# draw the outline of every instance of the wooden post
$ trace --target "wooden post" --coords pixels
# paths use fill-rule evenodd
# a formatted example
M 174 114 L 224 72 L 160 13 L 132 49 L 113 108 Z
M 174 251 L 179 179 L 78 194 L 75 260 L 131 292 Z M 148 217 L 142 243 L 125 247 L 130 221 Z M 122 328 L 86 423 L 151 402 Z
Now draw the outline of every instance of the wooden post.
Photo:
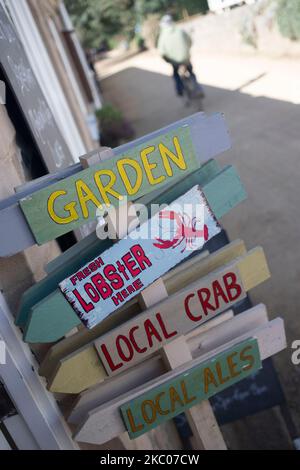
M 82 169 L 84 170 L 93 166 L 108 159 L 113 157 L 114 155 L 113 149 L 109 147 L 99 147 L 98 151 L 92 151 L 84 155 L 79 157 Z M 96 231 L 97 222 L 98 221 L 94 220 L 74 230 L 77 240 L 80 241 L 86 238 L 87 236 Z
M 80 157 L 79 159 L 82 166 L 82 170 L 90 167 L 102 161 L 104 161 L 114 156 L 114 154 L 113 150 L 109 147 L 99 147 L 99 148 L 96 154 L 95 151 L 93 151 Z
M 128 205 L 122 205 L 118 210 L 118 219 L 121 223 L 114 226 L 113 220 L 111 224 L 108 222 L 109 235 L 113 235 L 114 241 L 116 242 L 127 234 L 125 230 L 129 221 L 126 220 L 127 216 L 128 209 Z M 120 449 L 125 448 L 126 450 L 139 449 L 144 449 L 151 450 L 153 449 L 151 441 L 147 435 L 142 436 L 134 440 L 134 444 L 128 437 L 127 432 L 115 439 L 121 443 L 119 445 Z M 83 169 L 89 168 L 89 167 L 107 159 L 112 157 L 114 154 L 112 149 L 108 147 L 100 147 L 98 154 L 93 153 L 85 155 L 79 158 Z M 127 221 L 123 225 L 122 221 Z
M 184 412 L 193 433 L 192 445 L 194 449 L 201 450 L 226 450 L 227 448 L 225 442 L 221 433 L 210 404 L 208 400 L 206 400 Z M 162 349 L 162 355 L 165 363 L 170 370 L 172 370 L 192 360 L 192 356 L 189 348 L 185 340 L 184 336 L 182 336 L 165 345 Z
M 128 204 L 121 205 L 117 210 L 117 216 L 115 221 L 110 220 L 109 214 L 107 218 L 108 220 L 108 228 L 109 234 L 113 236 L 115 242 L 123 238 L 127 235 L 127 229 L 131 221 L 132 229 L 138 225 L 139 220 L 135 212 L 135 221 L 129 220 L 128 212 L 129 206 L 133 204 L 129 200 Z M 130 440 L 127 432 L 121 434 L 117 439 L 120 443 L 120 448 L 124 447 L 127 450 L 154 450 L 153 445 L 151 441 L 149 433 L 143 435 L 133 440 Z M 107 149 L 104 154 L 107 155 Z
M 143 309 L 146 309 L 166 298 L 168 295 L 163 279 L 161 277 L 152 283 L 152 284 L 142 291 L 138 298 L 140 304 Z M 151 445 L 150 432 L 145 434 L 134 439 L 135 449 L 139 449 L 143 450 L 148 449 L 153 449 L 152 445 Z M 130 445 L 130 440 L 126 431 L 120 438 L 124 446 Z M 173 433 L 176 432 L 175 427 L 172 421 L 166 423 L 168 427 L 168 431 Z M 151 433 L 155 433 L 160 432 L 156 430 L 152 430 Z M 178 439 L 177 435 L 174 436 Z
M 186 415 L 193 434 L 192 444 L 194 449 L 204 450 L 227 450 L 226 445 L 217 423 L 211 406 L 208 400 L 207 400 L 187 410 Z M 189 348 L 185 340 L 184 336 L 181 336 L 162 347 L 162 357 L 167 367 L 172 370 L 192 360 L 192 356 Z M 139 297 L 139 301 L 143 309 L 148 308 L 168 297 L 168 293 L 164 283 L 163 278 L 159 278 L 152 284 L 142 291 Z M 143 440 L 143 435 L 135 440 L 141 440 L 142 447 L 146 444 Z

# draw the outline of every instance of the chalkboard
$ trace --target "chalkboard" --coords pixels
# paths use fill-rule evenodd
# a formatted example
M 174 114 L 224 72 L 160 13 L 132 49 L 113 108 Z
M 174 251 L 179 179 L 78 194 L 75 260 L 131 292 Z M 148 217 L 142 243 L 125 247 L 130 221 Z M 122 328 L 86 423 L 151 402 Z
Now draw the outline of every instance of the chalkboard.
M 56 123 L 27 58 L 25 51 L 12 24 L 1 5 L 0 6 L 0 63 L 4 74 L 10 86 L 22 112 L 35 141 L 46 166 L 49 172 L 54 172 L 67 166 L 74 163 L 72 156 Z
M 264 410 L 281 404 L 285 401 L 282 389 L 280 384 L 271 358 L 267 358 L 263 363 L 263 368 L 258 371 L 238 384 L 230 387 L 211 399 L 211 403 L 219 425 L 223 425 Z
M 211 404 L 219 426 L 224 425 L 273 407 L 285 403 L 285 398 L 271 358 L 268 358 L 262 362 L 263 367 L 251 376 L 219 393 L 210 399 Z M 183 413 L 174 418 L 176 426 L 182 438 L 185 440 L 193 434 L 190 429 L 184 413 Z

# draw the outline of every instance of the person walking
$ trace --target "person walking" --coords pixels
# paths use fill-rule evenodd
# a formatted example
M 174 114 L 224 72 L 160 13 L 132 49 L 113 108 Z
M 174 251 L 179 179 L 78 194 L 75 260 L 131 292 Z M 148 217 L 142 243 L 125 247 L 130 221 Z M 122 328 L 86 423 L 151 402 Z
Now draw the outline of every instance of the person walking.
M 184 92 L 184 85 L 179 72 L 179 67 L 184 66 L 186 71 L 187 71 L 194 82 L 196 89 L 197 81 L 190 59 L 190 50 L 192 45 L 192 41 L 189 35 L 175 24 L 171 15 L 168 14 L 163 16 L 160 22 L 160 32 L 158 42 L 158 50 L 163 59 L 172 65 L 173 69 L 173 75 L 176 91 L 178 96 L 182 96 Z

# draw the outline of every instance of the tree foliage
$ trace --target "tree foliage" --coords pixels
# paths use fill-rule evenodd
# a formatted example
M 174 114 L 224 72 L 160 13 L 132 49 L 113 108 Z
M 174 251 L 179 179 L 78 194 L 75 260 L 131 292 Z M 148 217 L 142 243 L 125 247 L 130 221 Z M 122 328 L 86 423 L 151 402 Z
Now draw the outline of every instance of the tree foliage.
M 136 25 L 141 24 L 148 15 L 172 13 L 177 18 L 181 18 L 183 9 L 190 14 L 207 11 L 207 0 L 106 0 L 65 0 L 66 6 L 70 14 L 76 28 L 79 32 L 84 46 L 89 48 L 98 47 L 103 39 L 110 39 L 115 36 L 120 34 L 129 39 L 133 37 Z
M 85 47 L 98 47 L 101 41 L 112 37 L 117 34 L 121 33 L 125 36 L 129 37 L 133 35 L 135 24 L 135 0 L 65 0 L 66 6 L 71 16 L 75 26 L 79 32 L 83 43 Z
M 136 0 L 136 9 L 139 15 L 143 18 L 147 17 L 150 14 L 159 13 L 164 14 L 162 13 L 166 13 L 172 9 L 172 5 L 177 2 L 175 2 L 171 0 Z
M 300 39 L 300 0 L 278 0 L 277 17 L 278 25 L 281 32 L 284 36 L 294 40 Z

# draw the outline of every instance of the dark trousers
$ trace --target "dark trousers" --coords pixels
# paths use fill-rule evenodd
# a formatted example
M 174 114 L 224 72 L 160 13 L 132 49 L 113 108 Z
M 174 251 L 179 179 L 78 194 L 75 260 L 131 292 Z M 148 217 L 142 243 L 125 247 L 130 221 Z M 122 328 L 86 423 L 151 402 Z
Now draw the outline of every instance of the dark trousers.
M 178 64 L 172 63 L 173 69 L 173 76 L 175 84 L 176 91 L 179 96 L 183 96 L 184 86 L 182 80 L 179 73 L 179 68 L 182 64 Z M 191 63 L 189 61 L 189 63 L 185 65 L 186 69 L 190 75 L 195 81 L 196 83 L 196 77 L 193 71 L 193 68 Z

